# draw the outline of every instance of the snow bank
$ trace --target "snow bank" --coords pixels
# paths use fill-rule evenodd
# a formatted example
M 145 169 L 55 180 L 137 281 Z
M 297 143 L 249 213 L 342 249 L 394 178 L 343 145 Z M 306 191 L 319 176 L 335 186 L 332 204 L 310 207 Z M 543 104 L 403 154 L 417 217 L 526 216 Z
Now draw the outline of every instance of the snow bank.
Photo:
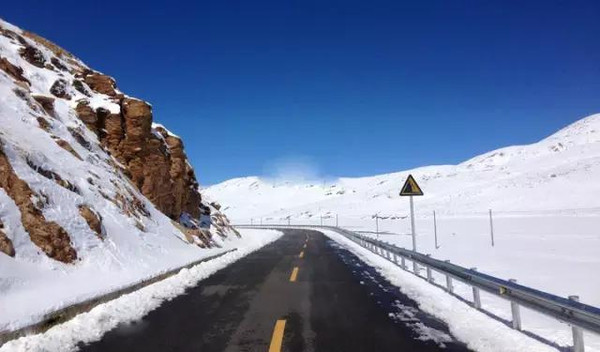
M 141 318 L 151 311 L 157 308 L 164 302 L 170 300 L 183 293 L 187 288 L 195 286 L 202 280 L 261 247 L 278 239 L 283 233 L 271 230 L 241 230 L 245 241 L 239 241 L 236 246 L 237 250 L 216 259 L 200 264 L 189 269 L 184 269 L 178 274 L 159 282 L 96 307 L 89 312 L 81 314 L 67 322 L 52 328 L 45 333 L 37 335 L 24 337 L 7 343 L 0 348 L 0 352 L 12 352 L 23 351 L 32 352 L 39 351 L 50 352 L 55 351 L 59 352 L 74 351 L 79 342 L 88 343 L 99 340 L 103 334 L 114 328 L 119 324 L 132 322 Z
M 477 351 L 502 352 L 548 352 L 557 350 L 522 334 L 470 307 L 456 298 L 449 295 L 442 290 L 409 273 L 404 271 L 394 264 L 360 246 L 334 231 L 317 229 L 328 237 L 341 244 L 358 256 L 367 264 L 374 267 L 385 277 L 405 294 L 418 303 L 420 309 L 444 321 L 448 324 L 451 333 L 459 339 L 467 344 L 469 348 Z

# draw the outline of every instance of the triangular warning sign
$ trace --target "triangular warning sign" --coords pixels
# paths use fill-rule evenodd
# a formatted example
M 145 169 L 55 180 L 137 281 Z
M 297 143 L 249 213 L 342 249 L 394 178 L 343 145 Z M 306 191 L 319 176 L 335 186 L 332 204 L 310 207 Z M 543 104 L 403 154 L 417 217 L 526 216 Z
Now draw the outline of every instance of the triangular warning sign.
M 421 189 L 416 182 L 412 175 L 409 175 L 404 185 L 401 190 L 400 195 L 401 196 L 422 196 L 423 194 L 422 190 Z

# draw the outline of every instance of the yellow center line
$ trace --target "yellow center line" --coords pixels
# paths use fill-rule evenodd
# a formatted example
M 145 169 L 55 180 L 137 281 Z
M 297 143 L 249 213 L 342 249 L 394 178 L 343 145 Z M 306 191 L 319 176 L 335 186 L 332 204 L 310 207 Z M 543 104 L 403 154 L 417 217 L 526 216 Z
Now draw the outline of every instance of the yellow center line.
M 303 258 L 304 254 L 304 251 L 301 251 L 299 255 L 299 258 Z
M 269 349 L 269 352 L 279 352 L 281 351 L 282 343 L 286 321 L 287 320 L 277 320 L 276 324 L 275 325 Z
M 290 282 L 294 282 L 296 281 L 299 269 L 298 267 L 294 267 L 292 273 L 290 277 Z

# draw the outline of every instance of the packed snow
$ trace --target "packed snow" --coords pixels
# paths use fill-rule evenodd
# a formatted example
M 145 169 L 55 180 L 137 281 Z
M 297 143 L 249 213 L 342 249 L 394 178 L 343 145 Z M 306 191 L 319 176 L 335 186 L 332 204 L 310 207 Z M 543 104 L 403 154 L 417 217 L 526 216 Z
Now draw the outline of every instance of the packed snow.
M 417 249 L 438 259 L 451 261 L 466 267 L 477 267 L 480 271 L 506 279 L 513 278 L 522 284 L 562 296 L 579 295 L 582 302 L 600 307 L 600 280 L 593 280 L 600 269 L 600 197 L 600 113 L 585 118 L 534 144 L 504 148 L 480 155 L 457 165 L 430 166 L 389 174 L 358 178 L 343 178 L 333 181 L 298 182 L 251 177 L 234 179 L 206 188 L 204 193 L 221 200 L 224 211 L 234 223 L 273 224 L 336 225 L 366 234 L 408 249 L 412 248 L 410 232 L 409 197 L 399 197 L 399 191 L 408 175 L 413 175 L 425 193 L 423 197 L 415 197 Z M 523 327 L 562 345 L 572 344 L 568 327 L 532 312 L 523 310 Z M 508 318 L 510 313 L 506 302 L 489 297 L 483 299 L 493 313 Z M 586 333 L 586 345 L 600 351 L 600 337 Z M 458 288 L 464 290 L 465 297 L 471 297 L 468 288 Z M 494 247 L 490 237 L 493 225 Z M 437 230 L 438 246 L 434 243 Z M 492 213 L 492 227 L 490 221 L 490 208 Z
M 54 327 L 42 334 L 23 337 L 19 339 L 11 341 L 0 347 L 0 352 L 43 352 L 64 352 L 77 350 L 77 343 L 88 343 L 99 340 L 103 334 L 114 328 L 119 324 L 131 323 L 141 318 L 151 311 L 157 308 L 164 302 L 184 293 L 186 289 L 195 286 L 202 280 L 250 253 L 279 238 L 283 233 L 271 230 L 253 230 L 245 229 L 241 231 L 244 239 L 229 244 L 226 248 L 237 248 L 237 250 L 212 260 L 204 262 L 189 269 L 183 269 L 176 275 L 96 307 L 89 312 L 78 315 L 69 321 Z

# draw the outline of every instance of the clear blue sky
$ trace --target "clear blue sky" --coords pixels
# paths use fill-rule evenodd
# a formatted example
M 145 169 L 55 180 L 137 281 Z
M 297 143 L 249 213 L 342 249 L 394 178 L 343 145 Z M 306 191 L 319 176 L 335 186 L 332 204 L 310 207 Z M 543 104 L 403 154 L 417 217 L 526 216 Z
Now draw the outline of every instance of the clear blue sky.
M 531 143 L 584 116 L 600 111 L 600 1 L 422 1 L 235 1 L 9 1 L 2 6 L 2 18 L 51 39 L 83 59 L 90 66 L 115 77 L 122 91 L 152 102 L 156 120 L 182 136 L 201 184 L 212 184 L 232 177 L 263 174 L 282 160 L 308 160 L 319 168 L 320 174 L 332 176 L 360 176 L 401 170 L 421 165 L 455 163 L 492 149 L 508 145 Z

